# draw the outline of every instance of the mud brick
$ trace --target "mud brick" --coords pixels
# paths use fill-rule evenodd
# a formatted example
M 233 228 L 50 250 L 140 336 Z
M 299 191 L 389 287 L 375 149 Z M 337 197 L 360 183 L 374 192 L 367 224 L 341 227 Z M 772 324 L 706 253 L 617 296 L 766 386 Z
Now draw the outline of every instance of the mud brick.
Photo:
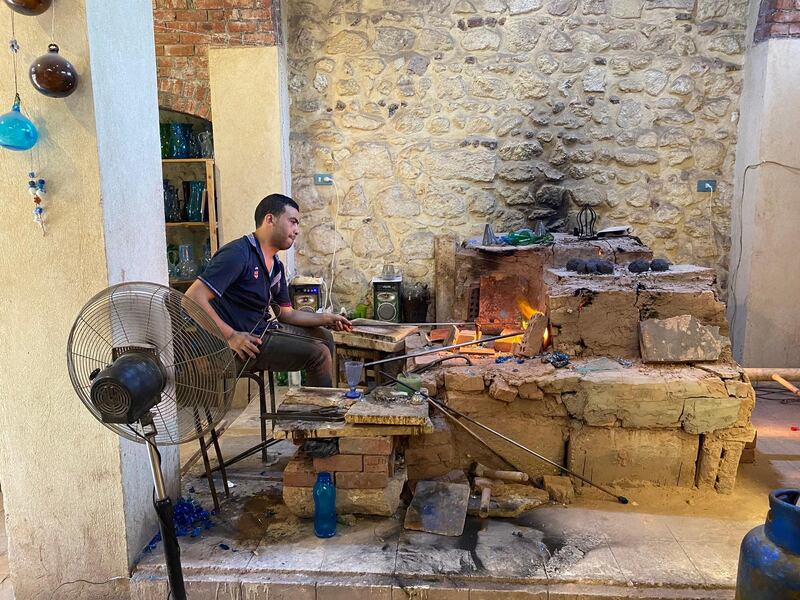
M 342 437 L 339 441 L 339 448 L 340 454 L 351 455 L 359 454 L 364 455 L 377 455 L 388 456 L 392 453 L 393 447 L 393 438 L 390 436 L 382 437 Z
M 363 461 L 361 455 L 348 455 L 341 454 L 323 458 L 316 458 L 312 461 L 315 472 L 359 472 L 363 471 Z
M 346 489 L 379 489 L 384 488 L 388 485 L 389 477 L 387 473 L 366 473 L 344 472 L 337 472 L 335 476 L 337 488 Z
M 316 475 L 313 465 L 313 461 L 309 458 L 293 458 L 287 465 L 283 474 L 283 482 L 285 486 L 296 487 L 313 487 L 316 480 Z
M 394 471 L 394 456 L 373 456 L 365 455 L 363 459 L 364 461 L 364 473 L 386 473 L 392 478 Z

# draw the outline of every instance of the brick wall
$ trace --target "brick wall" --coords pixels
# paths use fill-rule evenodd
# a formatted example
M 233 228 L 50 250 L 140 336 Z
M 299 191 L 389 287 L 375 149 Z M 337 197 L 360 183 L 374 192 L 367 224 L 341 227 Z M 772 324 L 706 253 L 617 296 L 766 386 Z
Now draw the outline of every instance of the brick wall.
M 278 3 L 271 0 L 154 0 L 154 18 L 159 94 L 159 103 L 161 107 L 210 119 L 211 108 L 208 75 L 208 47 L 263 46 L 274 46 L 279 35 L 278 26 L 280 22 Z
M 772 38 L 791 37 L 800 37 L 800 0 L 761 0 L 758 23 L 755 30 L 754 39 L 756 43 Z

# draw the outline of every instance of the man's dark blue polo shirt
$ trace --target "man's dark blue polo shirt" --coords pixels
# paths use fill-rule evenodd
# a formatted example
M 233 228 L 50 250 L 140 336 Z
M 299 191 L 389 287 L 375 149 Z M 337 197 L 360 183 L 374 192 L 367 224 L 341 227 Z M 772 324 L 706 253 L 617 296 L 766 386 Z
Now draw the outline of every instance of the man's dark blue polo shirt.
M 237 331 L 251 332 L 255 335 L 260 335 L 266 327 L 265 311 L 272 302 L 284 307 L 291 307 L 284 266 L 275 255 L 272 272 L 268 274 L 263 254 L 253 233 L 231 242 L 219 249 L 206 269 L 199 278 L 211 289 L 216 296 L 210 303 L 221 319 Z

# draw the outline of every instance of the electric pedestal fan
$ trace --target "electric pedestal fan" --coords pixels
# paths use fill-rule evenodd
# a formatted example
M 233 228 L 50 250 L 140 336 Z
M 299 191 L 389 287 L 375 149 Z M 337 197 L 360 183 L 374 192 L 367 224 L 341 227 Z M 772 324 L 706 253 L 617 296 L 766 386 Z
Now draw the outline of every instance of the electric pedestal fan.
M 70 332 L 67 349 L 69 375 L 75 390 L 85 405 L 100 422 L 119 435 L 133 441 L 146 443 L 155 487 L 155 507 L 159 520 L 172 596 L 176 600 L 186 599 L 180 560 L 180 551 L 173 523 L 173 506 L 165 487 L 158 446 L 180 444 L 206 435 L 221 419 L 229 408 L 237 377 L 235 357 L 215 323 L 194 301 L 177 291 L 154 283 L 135 282 L 116 285 L 97 294 L 83 307 Z

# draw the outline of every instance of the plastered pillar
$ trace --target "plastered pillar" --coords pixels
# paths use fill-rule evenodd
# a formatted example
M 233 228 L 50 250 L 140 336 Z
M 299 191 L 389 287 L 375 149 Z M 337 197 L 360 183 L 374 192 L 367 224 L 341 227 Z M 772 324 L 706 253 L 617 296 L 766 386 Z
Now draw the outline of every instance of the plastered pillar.
M 31 219 L 32 204 L 26 186 L 31 155 L 0 150 L 0 198 L 4 204 L 0 232 L 0 341 L 0 390 L 0 469 L 7 520 L 11 577 L 17 598 L 127 598 L 127 582 L 132 562 L 157 529 L 151 503 L 152 484 L 144 447 L 122 441 L 93 418 L 72 390 L 66 367 L 66 343 L 70 328 L 81 307 L 92 295 L 112 284 L 132 280 L 167 281 L 151 2 L 140 0 L 56 0 L 56 40 L 63 56 L 75 65 L 81 77 L 77 92 L 65 99 L 50 99 L 38 94 L 27 80 L 27 66 L 48 48 L 52 12 L 36 17 L 16 16 L 16 36 L 20 44 L 19 79 L 24 109 L 39 127 L 42 138 L 33 154 L 34 168 L 47 182 L 48 233 L 44 238 Z M 0 80 L 0 110 L 8 110 L 14 93 L 8 54 L 4 55 Z M 164 450 L 165 467 L 175 486 L 177 471 L 176 452 Z M 11 33 L 11 12 L 5 5 L 0 6 L 0 32 Z
M 728 310 L 735 358 L 748 367 L 799 367 L 800 362 L 800 279 L 797 272 L 800 261 L 800 137 L 800 112 L 797 108 L 800 97 L 800 39 L 779 39 L 773 38 L 750 47 L 747 54 L 736 160 L 736 184 L 732 215 L 732 250 L 729 281 Z M 796 169 L 787 169 L 777 162 Z

